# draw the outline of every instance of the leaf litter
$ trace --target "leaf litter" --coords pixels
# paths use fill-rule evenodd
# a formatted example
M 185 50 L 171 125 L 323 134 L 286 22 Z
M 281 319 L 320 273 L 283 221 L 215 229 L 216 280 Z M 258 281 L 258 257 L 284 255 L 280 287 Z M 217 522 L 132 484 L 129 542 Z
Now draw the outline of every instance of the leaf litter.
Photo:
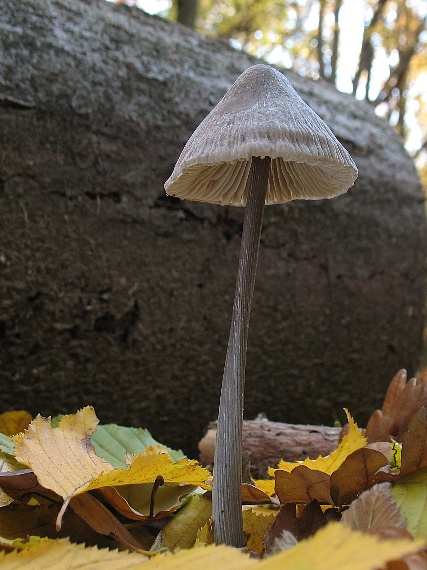
M 92 568 L 202 568 L 245 568 L 255 565 L 268 569 L 339 568 L 351 570 L 386 567 L 390 570 L 427 568 L 427 406 L 427 389 L 424 377 L 407 382 L 406 373 L 401 370 L 392 380 L 382 408 L 372 415 L 365 430 L 360 430 L 347 411 L 348 425 L 336 450 L 326 457 L 294 463 L 280 461 L 277 467 L 269 469 L 270 479 L 260 480 L 248 479 L 241 488 L 246 546 L 244 553 L 232 548 L 212 545 L 211 502 L 212 474 L 197 462 L 155 441 L 146 429 L 100 424 L 92 407 L 88 407 L 55 421 L 37 416 L 32 422 L 25 412 L 0 417 L 0 519 L 0 564 L 6 568 Z M 122 551 L 110 550 L 119 546 Z

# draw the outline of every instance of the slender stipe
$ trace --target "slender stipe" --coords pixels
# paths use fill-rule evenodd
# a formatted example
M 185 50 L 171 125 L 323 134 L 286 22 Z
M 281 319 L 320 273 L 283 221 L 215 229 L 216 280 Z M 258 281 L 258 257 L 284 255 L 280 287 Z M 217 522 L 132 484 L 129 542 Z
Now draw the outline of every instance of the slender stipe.
M 244 218 L 242 239 L 230 333 L 225 363 L 219 410 L 214 463 L 213 508 L 214 534 L 215 542 L 237 547 L 243 547 L 242 503 L 241 496 L 242 474 L 242 430 L 246 356 L 251 305 L 253 296 L 264 208 L 269 176 L 270 158 L 253 157 L 250 176 L 250 185 Z

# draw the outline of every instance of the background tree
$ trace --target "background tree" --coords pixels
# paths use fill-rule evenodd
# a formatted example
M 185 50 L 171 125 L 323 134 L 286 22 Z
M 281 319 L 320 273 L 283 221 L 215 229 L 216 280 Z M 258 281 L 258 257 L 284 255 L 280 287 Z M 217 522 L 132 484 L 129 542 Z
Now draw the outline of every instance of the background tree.
M 339 87 L 340 73 L 351 65 L 342 55 L 342 16 L 345 0 L 173 0 L 169 16 L 207 35 L 227 38 L 233 45 L 274 64 L 292 68 L 301 74 L 326 80 Z M 354 9 L 361 5 L 360 18 L 364 19 L 360 42 L 354 49 L 358 50 L 350 89 L 357 98 L 364 99 L 375 107 L 377 113 L 386 118 L 406 141 L 408 149 L 416 160 L 425 183 L 427 178 L 427 4 L 424 0 L 361 0 L 361 4 L 353 3 Z

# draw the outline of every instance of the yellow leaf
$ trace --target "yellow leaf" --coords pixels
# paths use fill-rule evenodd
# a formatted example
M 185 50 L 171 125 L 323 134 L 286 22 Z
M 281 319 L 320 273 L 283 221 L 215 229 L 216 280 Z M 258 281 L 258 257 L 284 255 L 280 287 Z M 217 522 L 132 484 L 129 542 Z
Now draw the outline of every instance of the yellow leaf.
M 12 438 L 16 441 L 15 456 L 18 461 L 30 466 L 36 475 L 39 482 L 43 487 L 52 490 L 63 498 L 65 508 L 72 496 L 89 489 L 91 480 L 104 473 L 114 470 L 112 465 L 96 455 L 89 438 L 91 434 L 95 431 L 98 420 L 92 407 L 87 407 L 72 415 L 64 416 L 55 429 L 51 425 L 51 421 L 38 415 L 31 423 L 26 431 Z
M 154 482 L 157 476 L 161 475 L 165 483 L 185 484 L 210 488 L 205 482 L 211 474 L 196 462 L 186 459 L 174 462 L 162 446 L 152 447 L 133 457 L 131 466 L 123 469 L 116 469 L 109 463 L 97 455 L 89 439 L 91 434 L 95 431 L 98 420 L 92 407 L 86 407 L 73 415 L 65 416 L 54 429 L 51 425 L 50 420 L 37 416 L 24 433 L 16 436 L 15 457 L 21 462 L 31 467 L 43 487 L 52 490 L 64 499 L 63 507 L 58 516 L 57 524 L 59 529 L 63 514 L 73 496 L 101 487 L 131 485 Z
M 212 513 L 212 504 L 209 496 L 201 496 L 197 495 L 190 498 L 186 505 L 172 518 L 162 531 L 161 547 L 165 547 L 171 550 L 178 548 L 190 548 L 194 546 L 198 535 L 198 531 L 209 521 Z
M 145 557 L 139 554 L 122 552 L 94 547 L 73 544 L 64 539 L 54 540 L 33 538 L 28 543 L 28 547 L 20 550 L 16 550 L 8 554 L 0 553 L 0 563 L 2 570 L 82 570 L 105 570 L 124 570 L 146 568 Z M 20 543 L 19 548 L 23 547 L 25 543 Z
M 32 418 L 28 412 L 20 410 L 22 411 L 8 411 L 0 414 L 0 432 L 8 436 L 14 435 L 22 431 L 27 428 Z
M 18 463 L 14 457 L 6 453 L 0 452 L 0 473 L 9 473 L 17 471 L 24 467 Z M 0 507 L 6 506 L 13 502 L 14 499 L 7 494 L 4 490 L 0 488 Z
M 205 546 L 211 544 L 213 544 L 214 540 L 213 533 L 213 524 L 212 519 L 208 520 L 203 527 L 199 529 L 196 538 L 195 546 Z
M 205 482 L 210 475 L 209 471 L 201 467 L 197 461 L 185 459 L 175 462 L 170 458 L 169 453 L 160 447 L 149 447 L 145 451 L 133 456 L 131 465 L 124 469 L 118 469 L 100 475 L 91 481 L 86 489 L 93 489 L 105 486 L 117 486 L 133 484 L 150 483 L 154 483 L 158 475 L 161 475 L 165 483 L 171 483 L 188 484 L 201 487 L 205 489 L 211 489 Z
M 264 553 L 263 539 L 265 534 L 275 520 L 275 513 L 271 510 L 268 512 L 265 508 L 264 512 L 258 512 L 254 509 L 243 509 L 243 527 L 244 533 L 247 537 L 246 548 L 251 551 L 255 552 L 262 556 Z
M 253 484 L 257 488 L 262 491 L 270 497 L 275 494 L 275 479 L 271 479 L 259 480 L 252 479 Z M 274 474 L 274 469 L 273 472 Z
M 261 561 L 258 565 L 259 570 L 313 570 L 376 570 L 383 567 L 389 561 L 398 559 L 403 556 L 418 551 L 423 545 L 423 541 L 395 540 L 381 540 L 375 536 L 364 534 L 358 531 L 354 531 L 339 523 L 330 523 L 321 529 L 311 538 L 302 541 L 290 550 L 281 552 Z
M 290 462 L 286 462 L 282 460 L 279 462 L 278 469 L 283 471 L 290 472 L 297 466 L 303 465 L 311 469 L 321 471 L 325 473 L 330 474 L 337 470 L 348 456 L 355 451 L 364 447 L 367 445 L 367 441 L 350 415 L 347 410 L 345 410 L 349 424 L 349 432 L 345 435 L 335 451 L 325 457 L 320 456 L 314 460 L 308 458 L 303 461 Z M 269 475 L 274 476 L 275 469 L 269 468 Z
M 234 548 L 221 545 L 220 546 L 210 545 L 210 546 L 194 548 L 180 551 L 175 554 L 167 554 L 156 556 L 148 562 L 140 569 L 147 570 L 244 570 L 260 564 L 258 560 L 254 559 Z

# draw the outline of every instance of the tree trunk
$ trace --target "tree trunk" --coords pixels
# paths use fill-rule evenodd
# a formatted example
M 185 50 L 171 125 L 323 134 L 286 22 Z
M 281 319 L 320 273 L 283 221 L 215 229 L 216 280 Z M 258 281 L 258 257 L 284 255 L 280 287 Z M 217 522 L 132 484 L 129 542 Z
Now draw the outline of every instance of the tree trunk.
M 187 202 L 165 197 L 163 185 L 188 137 L 242 71 L 256 61 L 242 52 L 233 50 L 226 41 L 207 39 L 186 28 L 147 15 L 140 10 L 97 0 L 8 0 L 0 11 L 0 343 L 2 409 L 24 408 L 46 415 L 71 412 L 92 403 L 102 421 L 148 427 L 155 437 L 194 456 L 207 422 L 216 417 L 240 245 L 242 209 Z M 251 418 L 264 411 L 273 422 L 330 424 L 347 406 L 361 426 L 381 402 L 390 377 L 404 366 L 413 374 L 421 354 L 425 287 L 426 229 L 422 191 L 414 167 L 397 134 L 366 105 L 336 91 L 328 82 L 313 82 L 287 71 L 287 76 L 305 100 L 319 113 L 354 157 L 361 175 L 348 194 L 330 201 L 297 201 L 265 208 L 247 358 L 245 418 Z
M 177 21 L 182 24 L 192 29 L 196 28 L 195 27 L 197 12 L 198 0 L 176 0 L 178 9 L 177 14 Z

